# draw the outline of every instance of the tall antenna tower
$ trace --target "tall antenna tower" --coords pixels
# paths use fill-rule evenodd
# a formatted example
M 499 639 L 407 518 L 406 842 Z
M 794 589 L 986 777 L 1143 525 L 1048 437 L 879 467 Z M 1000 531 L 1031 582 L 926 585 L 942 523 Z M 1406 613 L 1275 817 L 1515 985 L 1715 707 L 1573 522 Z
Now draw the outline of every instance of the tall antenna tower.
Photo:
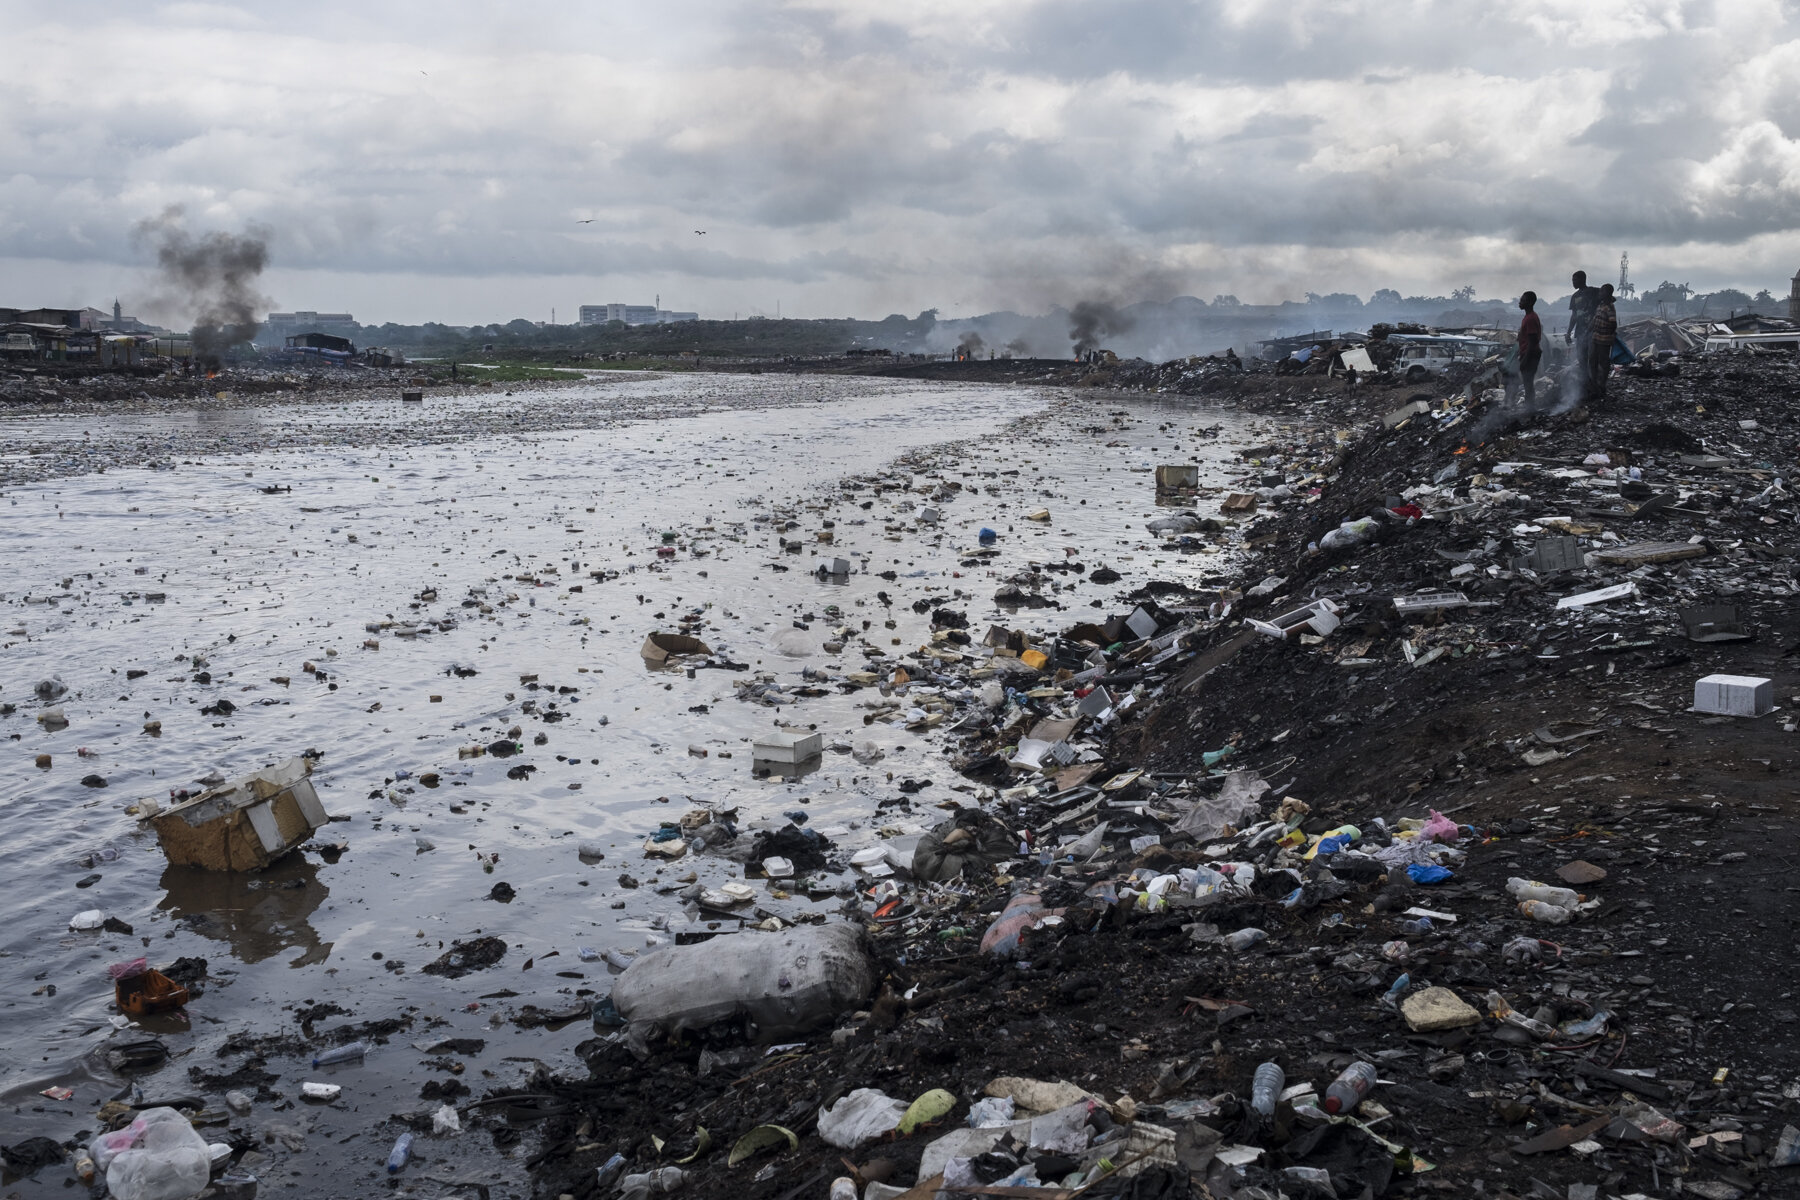
M 1619 298 L 1629 298 L 1635 295 L 1635 289 L 1629 279 L 1629 260 L 1628 253 L 1621 253 L 1619 282 L 1616 290 Z

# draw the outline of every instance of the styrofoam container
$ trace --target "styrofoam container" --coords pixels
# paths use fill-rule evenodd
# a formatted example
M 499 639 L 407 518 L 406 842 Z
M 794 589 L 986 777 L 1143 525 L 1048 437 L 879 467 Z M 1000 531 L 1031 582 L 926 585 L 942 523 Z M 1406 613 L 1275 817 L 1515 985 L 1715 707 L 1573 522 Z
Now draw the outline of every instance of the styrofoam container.
M 1694 696 L 1694 709 L 1699 712 L 1735 716 L 1761 716 L 1773 710 L 1773 688 L 1771 679 L 1756 677 L 1715 674 L 1696 680 Z
M 753 759 L 765 762 L 787 764 L 798 764 L 820 756 L 823 749 L 823 735 L 816 732 L 791 731 L 783 729 L 758 737 L 753 744 Z

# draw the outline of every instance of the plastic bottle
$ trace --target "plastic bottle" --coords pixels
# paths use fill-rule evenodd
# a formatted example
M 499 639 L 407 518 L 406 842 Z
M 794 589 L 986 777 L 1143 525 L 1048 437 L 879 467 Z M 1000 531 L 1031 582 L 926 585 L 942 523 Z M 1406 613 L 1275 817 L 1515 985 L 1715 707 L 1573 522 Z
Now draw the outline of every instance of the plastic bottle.
M 1224 943 L 1230 950 L 1241 951 L 1267 938 L 1266 931 L 1257 928 L 1244 928 L 1224 937 Z
M 78 1151 L 74 1164 L 74 1169 L 78 1177 L 85 1183 L 92 1183 L 96 1177 L 97 1171 L 95 1162 L 86 1151 Z
M 596 1189 L 598 1193 L 604 1193 L 622 1174 L 628 1162 L 622 1153 L 615 1152 L 597 1171 Z
M 1517 877 L 1510 877 L 1507 882 L 1508 893 L 1515 899 L 1520 901 L 1531 900 L 1541 901 L 1565 909 L 1572 909 L 1583 901 L 1581 895 L 1568 888 L 1555 887 Z
M 324 1052 L 313 1057 L 312 1066 L 316 1068 L 364 1059 L 369 1048 L 365 1042 L 357 1041 Z
M 386 1164 L 387 1171 L 390 1175 L 399 1173 L 405 1166 L 410 1157 L 415 1134 L 409 1131 L 400 1135 L 389 1154 Z
M 1566 924 L 1574 915 L 1571 909 L 1535 899 L 1521 901 L 1518 907 L 1522 914 L 1540 922 L 1558 925 Z
M 686 1183 L 686 1173 L 676 1167 L 665 1167 L 645 1173 L 624 1176 L 620 1184 L 620 1200 L 643 1200 L 650 1195 L 669 1194 L 677 1191 Z
M 1410 985 L 1410 973 L 1402 973 L 1384 994 L 1381 1001 L 1382 1004 L 1391 1006 L 1397 1003 L 1401 995 Z
M 1325 1111 L 1330 1114 L 1353 1110 L 1368 1094 L 1378 1079 L 1376 1068 L 1370 1063 L 1358 1061 L 1342 1072 L 1328 1088 L 1323 1104 Z
M 1421 918 L 1414 920 L 1400 922 L 1400 930 L 1408 936 L 1430 934 L 1433 930 L 1433 925 L 1429 918 Z
M 1251 1100 L 1251 1108 L 1265 1117 L 1273 1114 L 1278 1097 L 1285 1084 L 1284 1070 L 1275 1062 L 1265 1062 L 1257 1067 L 1253 1077 Z

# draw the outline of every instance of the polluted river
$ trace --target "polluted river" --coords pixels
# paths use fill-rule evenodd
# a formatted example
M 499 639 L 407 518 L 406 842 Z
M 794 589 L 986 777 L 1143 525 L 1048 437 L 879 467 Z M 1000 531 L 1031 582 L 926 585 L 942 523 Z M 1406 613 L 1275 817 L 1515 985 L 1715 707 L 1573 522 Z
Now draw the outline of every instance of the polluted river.
M 1262 422 L 1182 402 L 1045 390 L 816 377 L 674 375 L 602 378 L 512 395 L 452 393 L 403 407 L 393 394 L 194 410 L 175 405 L 107 416 L 16 415 L 0 420 L 0 538 L 5 548 L 0 797 L 9 842 L 0 949 L 9 982 L 0 1009 L 0 1141 L 84 1136 L 106 1102 L 192 1098 L 208 1141 L 234 1143 L 263 1195 L 371 1195 L 398 1133 L 421 1121 L 406 1185 L 433 1194 L 529 1195 L 534 1071 L 581 1071 L 574 1049 L 623 964 L 683 934 L 838 913 L 856 880 L 843 872 L 785 892 L 704 846 L 671 860 L 653 839 L 702 809 L 740 838 L 795 825 L 848 852 L 877 843 L 877 803 L 901 789 L 926 802 L 978 791 L 947 764 L 927 691 L 888 697 L 893 660 L 932 642 L 932 607 L 966 612 L 970 632 L 1102 618 L 1150 578 L 1199 581 L 1222 568 L 1217 553 L 1166 554 L 1143 531 L 1159 514 L 1151 471 L 1158 462 L 1198 463 L 1202 485 L 1222 481 Z M 328 822 L 300 848 L 256 873 L 170 865 L 145 815 L 188 793 L 305 755 Z M 142 957 L 190 986 L 185 1008 L 133 1019 L 117 1011 L 108 967 Z M 823 756 L 794 773 L 759 771 L 753 744 L 782 725 L 821 735 Z M 995 600 L 1005 579 L 1033 564 L 1076 562 L 1036 614 Z M 72 1176 L 62 1167 L 4 1179 L 8 1197 L 63 1196 Z M 643 653 L 649 634 L 689 634 L 707 650 L 658 664 Z M 728 917 L 681 894 L 695 884 L 755 892 Z M 362 1058 L 314 1068 L 314 1056 L 358 1040 Z M 304 1083 L 335 1085 L 335 1098 L 308 1101 Z M 430 1132 L 447 1105 L 464 1131 Z

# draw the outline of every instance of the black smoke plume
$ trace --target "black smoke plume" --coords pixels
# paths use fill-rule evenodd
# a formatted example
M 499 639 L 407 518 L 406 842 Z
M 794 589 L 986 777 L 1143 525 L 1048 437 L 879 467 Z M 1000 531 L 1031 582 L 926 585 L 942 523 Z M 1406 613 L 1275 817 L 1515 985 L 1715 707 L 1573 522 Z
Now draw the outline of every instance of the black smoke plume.
M 1100 348 L 1100 338 L 1127 333 L 1134 324 L 1133 320 L 1111 304 L 1101 301 L 1081 301 L 1071 310 L 1069 335 L 1076 355 Z
M 967 358 L 976 358 L 986 347 L 986 343 L 978 332 L 972 330 L 962 333 L 959 342 L 959 349 Z
M 268 260 L 268 230 L 252 225 L 240 236 L 216 230 L 197 237 L 187 230 L 181 206 L 171 206 L 158 217 L 139 223 L 136 236 L 154 246 L 163 301 L 192 319 L 191 343 L 196 357 L 214 363 L 232 347 L 250 342 L 261 327 L 256 311 L 266 311 L 271 302 L 254 287 Z

